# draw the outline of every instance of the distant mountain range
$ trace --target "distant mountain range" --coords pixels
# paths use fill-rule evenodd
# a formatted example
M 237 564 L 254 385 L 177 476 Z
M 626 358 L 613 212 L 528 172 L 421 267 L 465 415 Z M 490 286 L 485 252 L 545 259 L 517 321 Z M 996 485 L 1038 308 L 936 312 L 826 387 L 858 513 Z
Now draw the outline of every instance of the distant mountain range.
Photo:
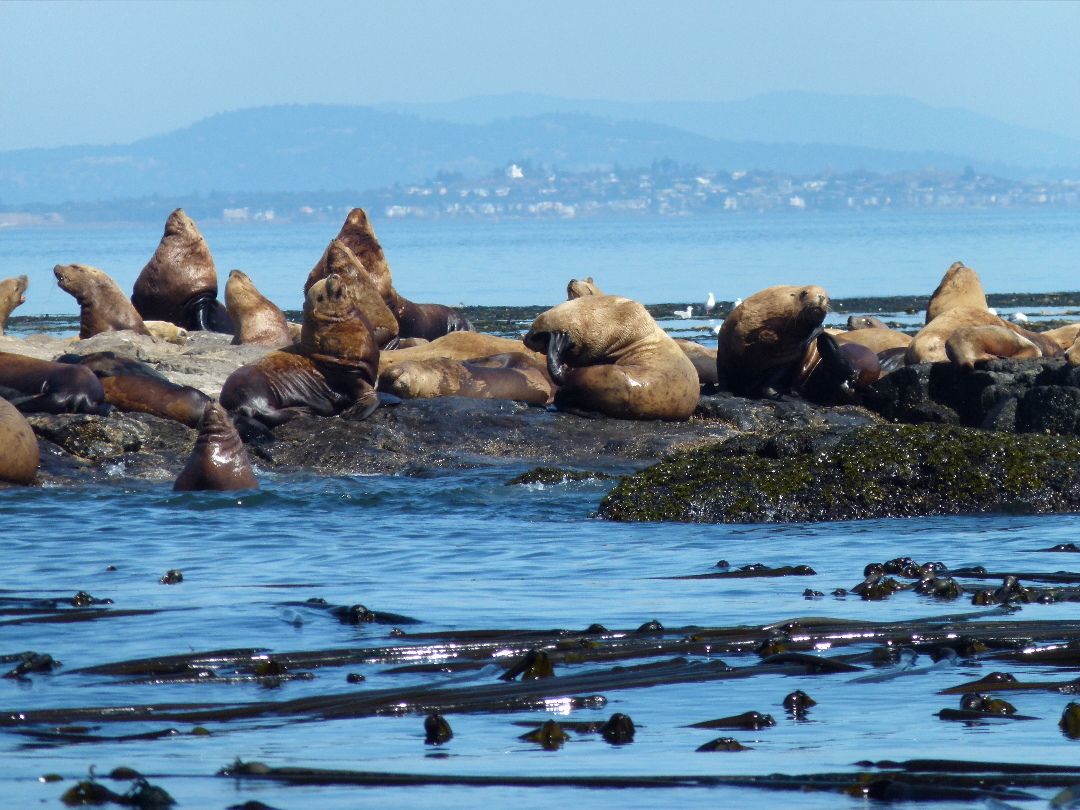
M 663 159 L 713 170 L 742 171 L 760 169 L 810 176 L 824 170 L 886 172 L 932 168 L 961 172 L 965 167 L 1006 177 L 1080 178 L 1080 141 L 1011 126 L 961 110 L 940 110 L 904 98 L 827 96 L 796 93 L 760 96 L 744 102 L 643 104 L 570 101 L 542 96 L 520 95 L 467 99 L 453 104 L 360 106 L 292 105 L 248 109 L 215 115 L 184 129 L 123 145 L 67 147 L 0 152 L 0 203 L 8 208 L 22 204 L 235 192 L 298 192 L 364 190 L 425 180 L 443 172 L 477 177 L 517 161 L 575 172 L 622 166 L 646 166 Z

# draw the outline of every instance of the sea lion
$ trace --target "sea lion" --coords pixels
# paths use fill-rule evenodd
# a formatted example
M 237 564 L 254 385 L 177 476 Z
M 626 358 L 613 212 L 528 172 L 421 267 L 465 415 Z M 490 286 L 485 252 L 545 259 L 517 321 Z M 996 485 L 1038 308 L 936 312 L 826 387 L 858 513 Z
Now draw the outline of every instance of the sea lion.
M 55 265 L 54 272 L 59 287 L 74 297 L 80 306 L 80 339 L 85 339 L 102 332 L 128 330 L 144 335 L 151 335 L 138 312 L 116 282 L 100 269 L 84 264 Z
M 852 331 L 870 329 L 889 329 L 889 327 L 881 320 L 873 316 L 859 316 L 853 315 L 848 317 L 847 326 L 847 330 Z
M 877 353 L 898 348 L 907 348 L 912 343 L 912 336 L 902 332 L 887 327 L 879 328 L 861 328 L 833 335 L 840 344 L 858 344 L 866 347 Z
M 700 385 L 719 385 L 717 370 L 717 353 L 715 349 L 710 349 L 694 341 L 679 339 L 675 339 L 675 343 L 680 347 L 692 362 L 698 374 Z
M 556 389 L 545 372 L 537 368 L 527 355 L 516 353 L 462 361 L 443 358 L 435 358 L 419 361 L 405 361 L 391 366 L 379 377 L 379 389 L 404 399 L 455 396 L 496 399 L 508 399 L 543 405 L 551 404 Z
M 930 299 L 925 316 L 925 324 L 929 324 L 934 318 L 953 308 L 962 307 L 987 311 L 989 310 L 982 284 L 976 272 L 959 262 L 954 262 L 948 269 Z
M 1039 348 L 1042 356 L 1049 357 L 1060 356 L 1063 352 L 1057 342 L 1040 334 L 1027 331 L 985 310 L 971 307 L 956 307 L 942 313 L 922 329 L 912 340 L 905 357 L 907 364 L 947 361 L 946 343 L 953 332 L 962 327 L 993 326 L 1001 327 L 1022 336 Z
M 170 322 L 164 321 L 152 321 L 144 321 L 145 326 L 152 336 L 160 340 L 177 345 L 184 345 L 187 341 L 189 335 L 188 331 Z
M 334 273 L 348 281 L 350 290 L 359 309 L 370 322 L 379 349 L 396 349 L 399 342 L 399 327 L 397 319 L 384 299 L 378 284 L 353 251 L 340 238 L 331 241 L 317 264 L 310 273 L 304 289 L 305 294 L 315 282 Z
M 553 403 L 561 410 L 596 412 L 615 418 L 678 421 L 688 420 L 698 404 L 700 388 L 697 372 L 689 358 L 640 303 L 623 297 L 602 295 L 582 297 L 564 302 L 538 316 L 523 341 L 532 351 L 545 351 L 551 379 L 559 386 Z
M 48 361 L 8 352 L 0 352 L 0 384 L 1 394 L 24 413 L 85 413 L 105 415 L 111 410 L 104 400 L 104 389 L 93 372 L 80 366 Z
M 580 280 L 572 279 L 567 286 L 567 300 L 572 300 L 581 297 L 592 295 L 601 295 L 605 294 L 593 283 L 592 277 L 586 277 Z
M 725 319 L 718 334 L 718 375 L 722 386 L 741 396 L 777 396 L 788 387 L 812 341 L 816 338 L 829 307 L 829 298 L 824 289 L 813 285 L 801 287 L 783 285 L 768 288 L 752 295 L 740 303 Z
M 25 292 L 28 286 L 28 278 L 25 274 L 0 281 L 0 336 L 2 336 L 11 312 L 25 302 Z
M 435 304 L 416 304 L 400 296 L 393 286 L 391 272 L 383 250 L 375 235 L 364 209 L 356 208 L 351 211 L 336 238 L 342 242 L 353 252 L 373 281 L 384 301 L 393 313 L 399 324 L 399 334 L 402 338 L 419 337 L 431 340 L 454 331 L 476 331 L 472 324 L 452 308 Z M 316 265 L 311 272 L 305 285 L 305 293 L 312 284 L 319 280 L 320 266 Z
M 880 377 L 882 372 L 877 354 L 869 348 L 857 343 L 840 343 L 836 337 L 823 332 L 810 345 L 794 378 L 791 387 L 794 392 L 811 402 L 821 405 L 858 404 L 860 393 Z
M 231 334 L 233 327 L 226 308 L 217 300 L 218 284 L 214 262 L 207 244 L 193 221 L 178 207 L 167 219 L 163 236 L 155 252 L 135 282 L 131 302 L 145 320 L 165 320 L 187 329 L 215 331 Z
M 247 275 L 237 268 L 230 272 L 225 289 L 225 304 L 234 325 L 233 345 L 254 345 L 276 348 L 291 345 L 293 341 L 283 312 L 260 293 Z
M 379 365 L 379 351 L 366 318 L 359 310 L 345 280 L 334 274 L 310 287 L 306 296 L 300 345 L 270 353 L 256 363 L 240 367 L 227 378 L 221 391 L 220 402 L 232 414 L 253 418 L 272 428 L 302 413 L 330 416 L 342 414 L 354 419 L 365 418 L 378 407 L 379 401 L 374 389 Z
M 948 359 L 955 364 L 970 370 L 974 369 L 975 364 L 999 357 L 1032 358 L 1043 356 L 1040 347 L 1022 335 L 998 325 L 960 327 L 953 331 L 946 341 L 945 349 Z
M 35 476 L 39 461 L 39 445 L 32 428 L 23 415 L 10 403 L 4 399 L 0 399 L 0 481 L 18 484 L 29 484 Z
M 388 367 L 404 361 L 420 361 L 436 358 L 443 358 L 462 361 L 504 354 L 522 354 L 528 357 L 537 369 L 547 369 L 547 361 L 542 353 L 533 352 L 520 340 L 499 337 L 482 333 L 456 331 L 413 347 L 381 352 L 380 357 L 380 376 Z
M 219 403 L 210 403 L 206 408 L 198 427 L 199 432 L 192 451 L 184 468 L 174 483 L 173 491 L 229 491 L 259 489 L 259 483 L 251 467 L 249 458 L 238 433 L 224 408 Z
M 1069 349 L 1080 335 L 1080 322 L 1077 322 L 1053 329 L 1049 329 L 1041 333 L 1046 338 L 1052 340 L 1064 350 Z

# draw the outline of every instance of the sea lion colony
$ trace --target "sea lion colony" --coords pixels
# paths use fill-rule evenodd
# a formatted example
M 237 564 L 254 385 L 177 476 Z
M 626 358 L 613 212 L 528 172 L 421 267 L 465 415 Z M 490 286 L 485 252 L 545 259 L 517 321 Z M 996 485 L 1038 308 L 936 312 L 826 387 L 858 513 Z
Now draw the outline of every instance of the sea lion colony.
M 777 286 L 760 291 L 738 304 L 722 323 L 715 351 L 693 341 L 673 341 L 637 301 L 603 293 L 590 279 L 569 282 L 566 301 L 541 314 L 521 341 L 476 333 L 466 318 L 446 306 L 411 303 L 395 290 L 386 256 L 363 209 L 354 209 L 306 278 L 303 324 L 291 324 L 242 271 L 232 270 L 221 305 L 213 258 L 195 223 L 178 208 L 169 216 L 161 242 L 136 281 L 130 301 L 106 273 L 84 264 L 56 265 L 57 284 L 78 299 L 81 319 L 79 341 L 105 331 L 125 330 L 182 343 L 190 329 L 233 333 L 233 344 L 276 348 L 258 361 L 239 367 L 225 382 L 217 404 L 203 391 L 174 383 L 135 357 L 63 355 L 51 361 L 25 356 L 11 340 L 0 354 L 0 429 L 17 438 L 1 443 L 0 481 L 27 483 L 39 450 L 25 440 L 30 429 L 21 413 L 106 413 L 111 409 L 147 412 L 200 429 L 196 447 L 177 488 L 247 488 L 258 485 L 231 422 L 242 421 L 246 433 L 270 430 L 301 413 L 362 419 L 394 398 L 457 396 L 517 400 L 576 413 L 624 419 L 685 421 L 694 413 L 702 386 L 747 397 L 795 397 L 826 405 L 859 402 L 860 392 L 881 376 L 910 363 L 949 361 L 968 369 L 995 357 L 1065 356 L 1080 365 L 1079 323 L 1039 334 L 1022 329 L 990 312 L 977 272 L 957 262 L 950 267 L 929 301 L 925 326 L 913 337 L 872 318 L 852 318 L 847 331 L 822 328 L 830 302 L 820 286 Z M 25 300 L 26 276 L 0 281 L 0 335 L 11 311 Z M 226 465 L 227 471 L 209 469 L 209 458 Z

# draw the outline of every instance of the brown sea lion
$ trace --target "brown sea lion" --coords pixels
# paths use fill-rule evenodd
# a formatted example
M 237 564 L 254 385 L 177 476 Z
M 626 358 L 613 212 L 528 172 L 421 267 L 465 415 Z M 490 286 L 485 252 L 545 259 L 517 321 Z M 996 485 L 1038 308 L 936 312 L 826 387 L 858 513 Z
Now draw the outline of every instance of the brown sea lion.
M 522 341 L 474 332 L 452 332 L 446 335 L 419 345 L 380 353 L 380 376 L 389 366 L 406 361 L 420 361 L 436 358 L 443 358 L 462 361 L 504 354 L 523 354 L 530 358 L 538 369 L 546 369 L 547 363 L 544 354 L 531 351 Z
M 0 336 L 2 336 L 11 312 L 25 302 L 25 292 L 28 286 L 28 278 L 25 274 L 0 281 Z
M 230 272 L 225 289 L 225 304 L 234 325 L 233 345 L 254 345 L 276 348 L 291 345 L 293 341 L 283 312 L 260 293 L 247 275 L 237 268 Z
M 859 404 L 861 392 L 881 376 L 882 370 L 877 354 L 869 348 L 857 343 L 840 343 L 837 338 L 827 333 L 821 333 L 810 345 L 791 384 L 792 391 L 817 405 Z
M 351 211 L 337 236 L 355 255 L 374 282 L 377 290 L 398 321 L 400 338 L 421 337 L 431 340 L 454 331 L 476 331 L 472 324 L 452 308 L 435 304 L 416 304 L 400 296 L 393 286 L 390 269 L 383 250 L 375 235 L 365 211 L 360 207 Z M 319 279 L 320 267 L 316 264 L 305 285 L 305 291 Z
M 398 347 L 399 329 L 397 318 L 385 301 L 379 285 L 358 258 L 342 240 L 336 239 L 331 241 L 318 263 L 310 273 L 304 289 L 305 294 L 315 282 L 335 273 L 347 281 L 359 309 L 371 324 L 376 341 L 381 349 L 392 349 Z
M 718 373 L 721 384 L 739 396 L 775 396 L 785 391 L 813 340 L 817 337 L 829 306 L 828 294 L 818 286 L 797 287 L 784 285 L 767 288 L 750 296 L 739 304 L 725 319 L 718 334 Z
M 8 483 L 28 484 L 34 479 L 39 461 L 39 445 L 32 428 L 23 415 L 10 403 L 4 399 L 0 399 L 0 481 Z
M 73 296 L 80 305 L 80 339 L 85 339 L 102 332 L 128 330 L 144 335 L 151 335 L 138 312 L 116 282 L 100 269 L 83 264 L 55 265 L 54 272 L 59 287 Z
M 970 370 L 978 363 L 999 357 L 1032 358 L 1043 356 L 1040 347 L 1025 337 L 1009 329 L 996 325 L 958 327 L 947 339 L 945 345 L 946 354 L 950 362 Z
M 1063 353 L 1059 344 L 1053 340 L 1037 333 L 1027 331 L 983 309 L 968 307 L 956 307 L 941 314 L 919 332 L 914 338 L 907 351 L 905 361 L 909 364 L 947 361 L 946 343 L 953 332 L 962 327 L 991 326 L 998 326 L 1020 335 L 1038 347 L 1042 356 L 1049 357 L 1059 356 Z
M 174 483 L 173 491 L 226 491 L 259 489 L 259 483 L 251 467 L 247 453 L 234 425 L 223 407 L 216 403 L 209 403 L 198 427 L 199 432 L 192 451 L 183 470 Z
M 699 381 L 702 385 L 719 385 L 717 370 L 717 353 L 715 349 L 710 349 L 694 341 L 679 339 L 675 339 L 675 343 L 681 348 L 691 361 L 698 373 Z
M 581 297 L 592 295 L 601 295 L 605 294 L 593 283 L 592 277 L 586 277 L 580 280 L 572 279 L 567 286 L 567 300 L 572 300 Z
M 42 360 L 14 353 L 0 352 L 0 389 L 0 394 L 24 413 L 74 413 L 107 414 L 111 409 L 105 402 L 104 391 L 100 382 L 93 372 L 80 366 Z
M 555 406 L 561 410 L 596 412 L 615 418 L 685 421 L 693 414 L 699 399 L 700 385 L 694 365 L 682 350 L 653 319 L 643 305 L 621 296 L 584 296 L 564 302 L 538 316 L 523 341 L 533 351 L 545 351 L 551 378 L 559 386 L 554 399 Z
M 833 335 L 840 344 L 858 344 L 866 347 L 877 353 L 897 348 L 907 348 L 912 343 L 912 336 L 888 327 L 884 328 L 861 328 Z
M 962 307 L 986 311 L 989 309 L 982 284 L 976 272 L 959 262 L 954 262 L 947 270 L 942 280 L 932 295 L 926 310 L 925 324 L 929 324 L 934 318 L 953 308 Z
M 379 366 L 379 351 L 366 318 L 358 309 L 345 281 L 335 273 L 310 287 L 306 296 L 300 345 L 270 353 L 256 363 L 243 366 L 226 378 L 219 400 L 229 413 L 257 419 L 272 428 L 302 413 L 330 416 L 342 414 L 354 419 L 363 419 L 378 407 L 379 401 L 374 389 Z
M 436 358 L 420 361 L 405 361 L 391 366 L 379 377 L 379 389 L 404 399 L 455 396 L 478 398 L 517 400 L 542 405 L 550 405 L 556 389 L 545 372 L 537 368 L 529 356 L 519 353 L 501 355 L 464 361 Z
M 882 320 L 873 316 L 859 316 L 853 315 L 848 317 L 847 326 L 847 330 L 852 331 L 868 329 L 890 329 Z
M 214 262 L 207 244 L 193 221 L 180 209 L 175 209 L 166 222 L 164 234 L 154 254 L 141 272 L 134 285 L 131 302 L 145 320 L 165 320 L 187 329 L 215 331 L 231 334 L 233 327 L 226 308 L 217 300 L 218 284 Z

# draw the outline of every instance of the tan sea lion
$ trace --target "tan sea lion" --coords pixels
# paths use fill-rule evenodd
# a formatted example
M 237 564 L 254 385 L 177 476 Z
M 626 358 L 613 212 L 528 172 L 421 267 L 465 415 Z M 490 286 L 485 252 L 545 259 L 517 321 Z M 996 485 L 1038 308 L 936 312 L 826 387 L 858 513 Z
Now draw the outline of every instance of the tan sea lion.
M 80 339 L 85 339 L 102 332 L 128 330 L 144 335 L 151 335 L 138 312 L 116 282 L 100 269 L 84 264 L 55 265 L 54 272 L 59 287 L 73 296 L 80 305 Z
M 718 334 L 718 373 L 721 384 L 739 396 L 773 396 L 784 392 L 812 342 L 820 331 L 829 305 L 828 294 L 821 288 L 813 285 L 801 287 L 783 285 L 768 288 L 752 295 L 740 303 L 725 319 Z
M 556 389 L 545 371 L 537 368 L 528 355 L 516 353 L 462 361 L 439 358 L 417 361 L 405 361 L 391 366 L 380 376 L 378 389 L 405 399 L 456 396 L 479 398 L 516 400 L 542 405 L 550 405 Z
M 209 403 L 198 427 L 199 432 L 192 451 L 183 470 L 174 483 L 173 491 L 227 491 L 259 489 L 259 483 L 251 467 L 249 458 L 237 431 L 224 408 L 217 403 Z
M 107 414 L 112 409 L 105 402 L 104 391 L 100 382 L 93 372 L 80 366 L 48 361 L 14 353 L 0 352 L 0 390 L 0 394 L 24 413 L 74 413 Z
M 131 301 L 144 320 L 165 320 L 190 330 L 205 330 L 232 333 L 233 329 L 227 310 L 217 301 L 218 283 L 214 262 L 207 244 L 193 221 L 180 209 L 175 209 L 166 222 L 164 234 L 154 254 L 141 272 L 134 285 Z
M 452 308 L 435 304 L 416 304 L 400 296 L 393 286 L 390 269 L 383 250 L 375 235 L 364 209 L 356 208 L 350 212 L 337 237 L 342 242 L 354 253 L 375 284 L 376 288 L 398 321 L 400 338 L 421 337 L 431 340 L 454 331 L 476 331 L 471 323 Z M 317 264 L 311 272 L 305 285 L 305 291 L 320 278 L 320 268 Z
M 941 314 L 923 328 L 912 340 L 905 357 L 907 364 L 947 361 L 946 343 L 953 332 L 962 327 L 998 326 L 1020 335 L 1038 347 L 1042 356 L 1049 357 L 1060 356 L 1063 350 L 1057 342 L 1040 334 L 1027 331 L 983 309 L 968 307 L 956 307 Z
M 913 338 L 905 333 L 885 327 L 887 328 L 860 328 L 855 330 L 843 332 L 833 335 L 840 344 L 858 344 L 866 347 L 877 353 L 898 348 L 907 348 L 911 343 Z
M 390 351 L 385 351 L 380 354 L 380 376 L 389 366 L 406 361 L 421 361 L 434 358 L 443 358 L 462 361 L 504 354 L 523 354 L 530 358 L 538 369 L 546 369 L 547 363 L 545 356 L 541 353 L 533 352 L 520 340 L 499 337 L 482 333 L 470 332 L 452 332 L 446 335 L 416 346 Z
M 247 275 L 237 268 L 230 272 L 225 289 L 225 304 L 234 325 L 233 345 L 254 345 L 276 348 L 291 345 L 293 341 L 283 312 L 260 293 Z
M 865 315 L 861 316 L 852 315 L 848 317 L 847 326 L 847 330 L 852 331 L 868 329 L 889 329 L 890 327 L 877 317 Z
M 379 351 L 366 318 L 359 310 L 345 280 L 334 274 L 310 287 L 306 296 L 300 345 L 270 353 L 256 363 L 243 366 L 226 378 L 219 400 L 229 413 L 257 419 L 270 427 L 282 424 L 302 412 L 326 416 L 342 414 L 354 419 L 363 419 L 378 407 L 379 401 L 374 389 L 379 367 Z
M 152 336 L 161 340 L 178 345 L 182 345 L 186 343 L 189 336 L 188 331 L 172 323 L 165 321 L 152 321 L 144 321 L 145 326 Z
M 572 279 L 567 286 L 567 300 L 572 300 L 581 297 L 592 295 L 601 295 L 605 294 L 593 283 L 592 277 L 586 277 L 580 280 Z
M 559 386 L 553 403 L 561 410 L 598 412 L 614 418 L 685 421 L 693 414 L 699 399 L 700 385 L 694 365 L 682 350 L 653 319 L 643 305 L 621 296 L 584 296 L 564 302 L 538 316 L 523 341 L 533 351 L 545 351 L 551 379 Z
M 398 346 L 399 328 L 397 318 L 385 301 L 379 285 L 352 250 L 340 238 L 331 241 L 317 264 L 310 273 L 304 289 L 305 294 L 315 282 L 332 274 L 336 274 L 349 282 L 349 288 L 360 310 L 371 324 L 376 341 L 381 349 L 392 349 Z
M 960 327 L 953 331 L 946 341 L 945 346 L 946 355 L 951 362 L 969 370 L 974 369 L 976 364 L 999 357 L 1032 358 L 1043 356 L 1040 347 L 1022 335 L 998 325 Z
M 39 461 L 39 444 L 31 426 L 23 415 L 10 403 L 4 399 L 0 399 L 0 481 L 17 484 L 30 484 L 35 477 Z
M 2 336 L 11 312 L 25 302 L 25 292 L 28 286 L 28 278 L 25 274 L 0 281 L 0 336 Z
M 1080 322 L 1051 329 L 1049 329 L 1041 333 L 1046 338 L 1052 340 L 1064 350 L 1069 349 L 1080 335 Z
M 953 308 L 962 307 L 987 311 L 989 309 L 982 284 L 976 272 L 959 262 L 954 262 L 947 270 L 942 280 L 932 295 L 926 310 L 925 324 L 929 324 L 934 318 Z
M 682 349 L 694 365 L 699 377 L 699 382 L 703 385 L 719 385 L 717 370 L 717 353 L 715 349 L 710 349 L 697 342 L 683 339 L 675 339 L 675 343 Z

